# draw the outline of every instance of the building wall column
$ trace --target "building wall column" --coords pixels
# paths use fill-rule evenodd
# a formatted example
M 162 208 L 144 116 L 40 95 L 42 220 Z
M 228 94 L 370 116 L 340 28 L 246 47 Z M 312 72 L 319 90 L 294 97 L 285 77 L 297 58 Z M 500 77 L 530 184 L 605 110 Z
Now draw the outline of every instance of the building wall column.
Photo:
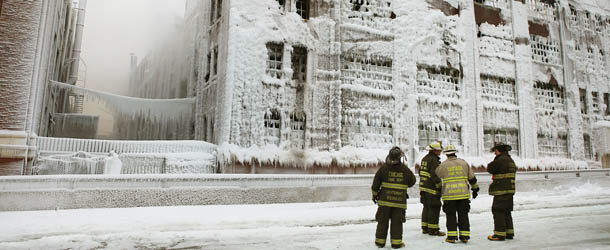
M 515 80 L 519 110 L 519 128 L 520 132 L 519 137 L 521 158 L 536 158 L 537 152 L 537 130 L 535 101 L 533 97 L 533 82 L 531 54 L 528 18 L 523 18 L 528 16 L 528 8 L 524 0 L 512 0 L 512 15 L 514 46 L 514 54 L 516 67 Z

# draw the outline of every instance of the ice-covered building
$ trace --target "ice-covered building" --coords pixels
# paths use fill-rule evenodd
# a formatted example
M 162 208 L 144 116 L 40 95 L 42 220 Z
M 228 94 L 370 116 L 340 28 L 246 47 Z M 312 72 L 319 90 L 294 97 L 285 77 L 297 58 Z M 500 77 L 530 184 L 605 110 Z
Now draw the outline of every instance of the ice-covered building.
M 69 0 L 26 1 L 18 0 L 1 0 L 0 5 L 0 175 L 19 174 L 25 171 L 23 160 L 32 157 L 35 147 L 34 138 L 38 135 L 46 135 L 53 132 L 53 119 L 55 114 L 75 112 L 81 99 L 72 93 L 47 91 L 49 80 L 68 82 L 74 84 L 78 74 L 80 36 L 82 32 L 82 19 L 77 18 L 84 13 L 85 0 L 80 0 L 82 7 L 79 11 L 77 2 Z M 61 122 L 70 122 L 67 114 L 62 114 Z
M 224 158 L 248 165 L 299 165 L 360 165 L 377 164 L 393 144 L 408 150 L 410 160 L 417 159 L 420 151 L 430 142 L 437 140 L 458 145 L 463 155 L 473 158 L 485 155 L 493 143 L 501 141 L 512 145 L 516 156 L 522 159 L 540 159 L 544 158 L 600 161 L 601 138 L 593 136 L 596 121 L 610 121 L 610 5 L 609 1 L 533 0 L 417 0 L 407 1 L 371 0 L 191 0 L 197 26 L 191 54 L 191 73 L 185 75 L 197 101 L 195 110 L 194 139 L 212 142 L 225 149 Z

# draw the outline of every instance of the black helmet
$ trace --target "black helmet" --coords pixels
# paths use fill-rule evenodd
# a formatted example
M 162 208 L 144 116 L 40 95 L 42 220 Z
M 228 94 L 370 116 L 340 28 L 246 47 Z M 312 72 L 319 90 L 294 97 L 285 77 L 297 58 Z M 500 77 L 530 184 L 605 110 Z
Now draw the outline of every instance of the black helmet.
M 402 154 L 402 151 L 398 146 L 394 146 L 389 152 L 388 158 L 391 160 L 396 161 L 400 160 L 400 158 Z
M 496 149 L 500 152 L 507 152 L 512 150 L 512 147 L 509 145 L 505 144 L 501 142 L 495 142 L 493 147 L 490 150 L 490 152 L 494 152 Z

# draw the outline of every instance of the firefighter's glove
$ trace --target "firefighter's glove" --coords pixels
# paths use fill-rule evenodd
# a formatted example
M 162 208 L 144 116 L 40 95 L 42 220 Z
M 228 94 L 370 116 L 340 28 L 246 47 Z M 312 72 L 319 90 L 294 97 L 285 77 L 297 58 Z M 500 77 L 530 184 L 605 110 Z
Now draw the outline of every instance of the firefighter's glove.
M 372 196 L 372 200 L 376 205 L 378 201 L 378 195 L 374 195 Z
M 474 189 L 472 189 L 472 195 L 473 199 L 477 199 L 476 198 L 478 195 L 478 193 L 480 189 L 478 188 Z

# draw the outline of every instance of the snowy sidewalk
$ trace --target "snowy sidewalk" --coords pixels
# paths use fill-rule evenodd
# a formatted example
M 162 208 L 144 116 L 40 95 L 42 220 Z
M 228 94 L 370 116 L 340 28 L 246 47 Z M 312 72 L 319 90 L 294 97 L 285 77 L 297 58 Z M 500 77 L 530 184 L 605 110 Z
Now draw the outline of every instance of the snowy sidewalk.
M 348 202 L 252 205 L 94 209 L 48 211 L 0 212 L 0 249 L 194 249 L 377 249 L 373 244 L 375 225 L 373 219 L 376 207 L 369 201 Z M 442 237 L 425 236 L 420 233 L 419 224 L 421 206 L 416 199 L 409 199 L 404 237 L 408 249 L 432 249 L 456 247 L 474 249 L 494 248 L 499 249 L 517 249 L 521 248 L 538 249 L 610 249 L 610 190 L 594 184 L 585 184 L 578 187 L 560 187 L 550 190 L 516 194 L 514 212 L 516 240 L 501 242 L 489 242 L 484 238 L 494 230 L 490 211 L 491 197 L 483 194 L 472 202 L 471 217 L 472 240 L 466 245 L 444 243 Z M 441 218 L 443 232 L 445 219 Z

